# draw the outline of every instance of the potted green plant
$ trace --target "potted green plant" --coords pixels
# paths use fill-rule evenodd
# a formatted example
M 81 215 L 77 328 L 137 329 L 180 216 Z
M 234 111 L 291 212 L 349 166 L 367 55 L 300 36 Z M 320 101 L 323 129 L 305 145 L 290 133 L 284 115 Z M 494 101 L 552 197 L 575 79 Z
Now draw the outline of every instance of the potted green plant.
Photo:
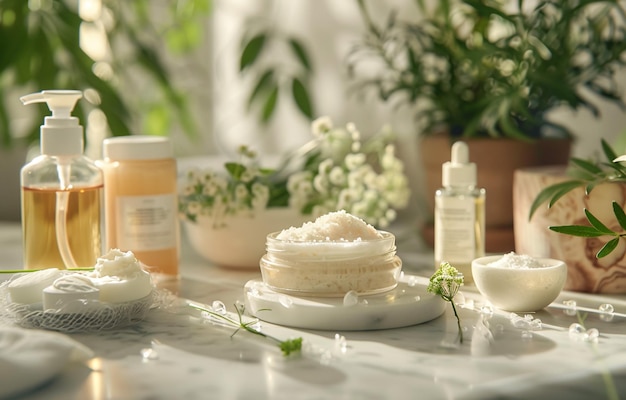
M 626 293 L 626 279 L 623 274 L 626 267 L 626 215 L 623 210 L 626 205 L 626 166 L 621 164 L 626 160 L 626 156 L 619 156 L 606 141 L 602 140 L 604 160 L 589 160 L 573 157 L 568 168 L 549 171 L 542 169 L 517 171 L 515 194 L 519 209 L 516 213 L 516 247 L 519 252 L 565 260 L 568 266 L 568 277 L 565 288 L 571 290 L 608 293 Z M 557 236 L 553 232 L 562 233 Z
M 470 145 L 470 155 L 478 165 L 479 185 L 486 188 L 491 206 L 487 208 L 487 251 L 500 251 L 510 249 L 512 238 L 512 200 L 510 186 L 513 171 L 521 167 L 544 164 L 566 164 L 573 132 L 550 119 L 550 113 L 559 108 L 588 109 L 597 117 L 600 113 L 596 100 L 603 98 L 623 107 L 615 82 L 616 69 L 623 64 L 626 43 L 623 39 L 625 16 L 623 6 L 613 1 L 548 0 L 529 4 L 522 0 L 513 5 L 505 2 L 468 0 L 443 0 L 430 7 L 418 0 L 419 19 L 407 20 L 392 13 L 385 24 L 376 24 L 363 0 L 358 0 L 367 34 L 350 55 L 348 62 L 359 90 L 373 89 L 382 101 L 415 109 L 416 128 L 421 134 L 422 160 L 425 164 L 428 192 L 432 193 L 440 184 L 441 163 L 449 159 L 450 140 L 466 140 Z M 509 231 L 509 241 L 504 248 L 489 247 L 491 225 L 496 237 L 503 237 L 502 226 Z M 552 147 L 556 141 L 544 142 L 548 138 L 565 138 L 563 155 L 556 155 Z M 530 158 L 512 166 L 505 164 L 507 159 L 516 158 L 523 153 Z M 486 154 L 480 153 L 478 146 L 520 146 L 501 150 L 490 148 Z M 493 184 L 486 178 L 496 171 L 503 171 L 504 175 L 494 177 Z M 447 133 L 443 139 L 434 134 L 443 130 Z M 498 188 L 504 188 L 503 195 L 497 195 Z M 492 159 L 496 165 L 485 164 Z M 503 206 L 501 214 L 494 213 Z

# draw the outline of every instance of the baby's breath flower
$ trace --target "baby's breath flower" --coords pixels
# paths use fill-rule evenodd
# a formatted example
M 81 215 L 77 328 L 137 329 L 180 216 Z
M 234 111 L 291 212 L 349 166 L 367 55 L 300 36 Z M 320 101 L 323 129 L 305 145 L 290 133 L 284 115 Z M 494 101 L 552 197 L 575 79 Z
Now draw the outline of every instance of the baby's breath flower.
M 366 158 L 365 154 L 361 153 L 354 153 L 350 154 L 345 155 L 345 164 L 347 169 L 351 171 L 356 169 L 364 164 L 366 160 Z
M 185 175 L 187 182 L 182 187 L 179 194 L 179 210 L 181 217 L 195 222 L 199 216 L 211 218 L 215 227 L 227 225 L 226 216 L 251 215 L 255 212 L 270 206 L 288 206 L 288 200 L 284 195 L 286 188 L 286 179 L 273 181 L 274 171 L 260 168 L 256 165 L 255 152 L 243 145 L 237 150 L 243 161 L 242 163 L 232 162 L 225 163 L 223 173 L 211 170 L 190 169 Z
M 235 190 L 235 199 L 238 200 L 244 199 L 244 198 L 248 196 L 248 190 L 244 184 L 237 184 Z
M 212 180 L 213 184 L 217 187 L 218 191 L 222 191 L 227 189 L 228 185 L 228 181 L 226 178 L 219 176 L 214 176 Z
M 240 178 L 242 182 L 247 183 L 251 182 L 258 175 L 258 171 L 255 169 L 250 168 L 246 168 L 242 173 Z
M 319 165 L 318 169 L 318 173 L 324 175 L 329 173 L 333 167 L 333 163 L 334 164 L 332 159 L 324 159 Z
M 269 196 L 269 188 L 265 185 L 258 182 L 254 182 L 251 187 L 251 192 L 253 197 L 260 198 L 264 198 L 267 200 Z
M 334 128 L 331 118 L 323 117 L 314 121 L 311 126 L 315 140 L 306 145 L 305 160 L 299 160 L 302 167 L 294 172 L 286 169 L 275 175 L 260 167 L 254 162 L 255 152 L 246 146 L 241 146 L 238 151 L 244 162 L 229 162 L 225 164 L 226 174 L 195 169 L 187 172 L 187 181 L 180 193 L 180 214 L 194 222 L 198 216 L 210 216 L 221 225 L 224 216 L 250 214 L 265 207 L 278 205 L 294 207 L 303 213 L 318 216 L 342 209 L 374 225 L 385 226 L 396 218 L 395 208 L 403 208 L 408 202 L 409 190 L 401 161 L 395 157 L 391 131 L 382 133 L 368 141 L 361 141 L 361 135 L 354 123 L 348 123 L 345 128 Z M 285 168 L 291 168 L 294 164 L 288 161 Z M 278 182 L 273 180 L 277 177 L 282 177 Z
M 460 288 L 464 283 L 464 276 L 457 269 L 447 262 L 442 262 L 437 270 L 431 277 L 427 287 L 427 291 L 436 295 L 440 296 L 443 300 L 451 303 L 457 322 L 459 338 L 461 344 L 463 341 L 463 334 L 459 316 L 455 306 L 454 299 Z
M 193 201 L 189 203 L 188 208 L 188 213 L 194 215 L 192 214 L 196 214 L 200 211 L 201 207 L 200 203 L 196 201 Z
M 330 183 L 331 183 L 336 186 L 344 186 L 346 183 L 346 177 L 345 173 L 341 167 L 335 166 L 330 172 L 329 177 Z
M 182 191 L 183 195 L 187 196 L 190 195 L 195 192 L 195 189 L 193 185 L 185 185 Z
M 346 124 L 346 129 L 352 136 L 353 140 L 359 140 L 359 137 L 360 135 L 357 129 L 355 124 L 352 122 L 350 122 Z
M 218 186 L 215 181 L 208 181 L 202 189 L 202 194 L 209 197 L 214 196 L 215 196 L 218 191 Z
M 333 123 L 330 117 L 324 116 L 313 121 L 311 126 L 314 137 L 319 137 L 323 134 L 329 131 L 333 128 Z
M 328 193 L 328 189 L 329 183 L 328 177 L 325 175 L 318 175 L 314 177 L 313 182 L 313 186 L 315 190 L 321 194 L 325 194 Z

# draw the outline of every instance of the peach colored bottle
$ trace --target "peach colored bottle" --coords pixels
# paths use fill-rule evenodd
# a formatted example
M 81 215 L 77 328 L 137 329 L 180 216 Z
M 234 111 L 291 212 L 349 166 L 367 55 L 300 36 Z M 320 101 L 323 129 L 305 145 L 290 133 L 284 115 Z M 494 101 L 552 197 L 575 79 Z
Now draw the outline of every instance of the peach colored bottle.
M 116 248 L 125 251 L 132 251 L 140 262 L 144 264 L 149 272 L 155 275 L 158 280 L 178 279 L 180 242 L 179 235 L 177 192 L 177 170 L 171 144 L 168 138 L 163 137 L 135 135 L 105 139 L 103 143 L 103 155 L 105 222 L 105 245 L 107 249 Z

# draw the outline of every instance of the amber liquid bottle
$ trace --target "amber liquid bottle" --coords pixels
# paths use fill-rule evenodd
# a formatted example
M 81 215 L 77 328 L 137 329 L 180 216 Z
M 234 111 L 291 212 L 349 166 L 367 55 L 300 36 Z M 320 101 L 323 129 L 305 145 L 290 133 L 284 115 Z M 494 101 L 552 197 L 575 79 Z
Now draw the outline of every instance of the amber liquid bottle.
M 56 232 L 56 213 L 57 197 L 62 197 L 64 193 L 57 196 L 58 190 L 27 187 L 22 189 L 22 203 L 24 242 L 24 261 L 27 268 L 37 269 L 48 268 L 63 268 L 65 264 L 59 249 L 60 244 Z M 89 267 L 95 265 L 96 259 L 101 255 L 101 200 L 102 186 L 94 187 L 67 190 L 66 230 L 69 234 L 67 238 L 71 254 L 77 267 Z
M 132 251 L 138 259 L 158 281 L 178 279 L 179 269 L 179 232 L 177 190 L 177 175 L 176 160 L 173 158 L 171 144 L 168 138 L 152 136 L 136 135 L 104 139 L 103 148 L 104 159 L 101 165 L 104 173 L 105 215 L 105 247 L 110 248 L 117 248 L 123 251 Z
M 82 96 L 81 91 L 63 90 L 49 90 L 24 96 L 20 99 L 25 104 L 45 102 L 52 112 L 41 127 L 40 146 L 41 154 L 23 167 L 21 173 L 22 222 L 23 234 L 24 268 L 29 269 L 58 268 L 78 268 L 93 267 L 102 251 L 101 242 L 101 202 L 103 182 L 102 172 L 93 161 L 83 155 L 83 130 L 76 118 L 70 115 L 75 104 Z

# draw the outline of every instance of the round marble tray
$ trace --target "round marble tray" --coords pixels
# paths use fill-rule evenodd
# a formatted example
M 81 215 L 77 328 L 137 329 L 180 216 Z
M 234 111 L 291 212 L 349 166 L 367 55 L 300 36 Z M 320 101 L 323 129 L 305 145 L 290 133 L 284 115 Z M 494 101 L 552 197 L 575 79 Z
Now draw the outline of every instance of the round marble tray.
M 342 330 L 347 331 L 389 329 L 414 325 L 429 321 L 441 315 L 445 309 L 445 302 L 439 297 L 427 292 L 427 279 L 413 276 L 403 276 L 395 289 L 383 293 L 365 296 L 359 296 L 357 304 L 344 305 L 344 298 L 310 297 L 298 297 L 277 292 L 272 290 L 259 280 L 248 281 L 244 287 L 244 298 L 247 312 L 261 320 L 290 327 L 323 330 Z

